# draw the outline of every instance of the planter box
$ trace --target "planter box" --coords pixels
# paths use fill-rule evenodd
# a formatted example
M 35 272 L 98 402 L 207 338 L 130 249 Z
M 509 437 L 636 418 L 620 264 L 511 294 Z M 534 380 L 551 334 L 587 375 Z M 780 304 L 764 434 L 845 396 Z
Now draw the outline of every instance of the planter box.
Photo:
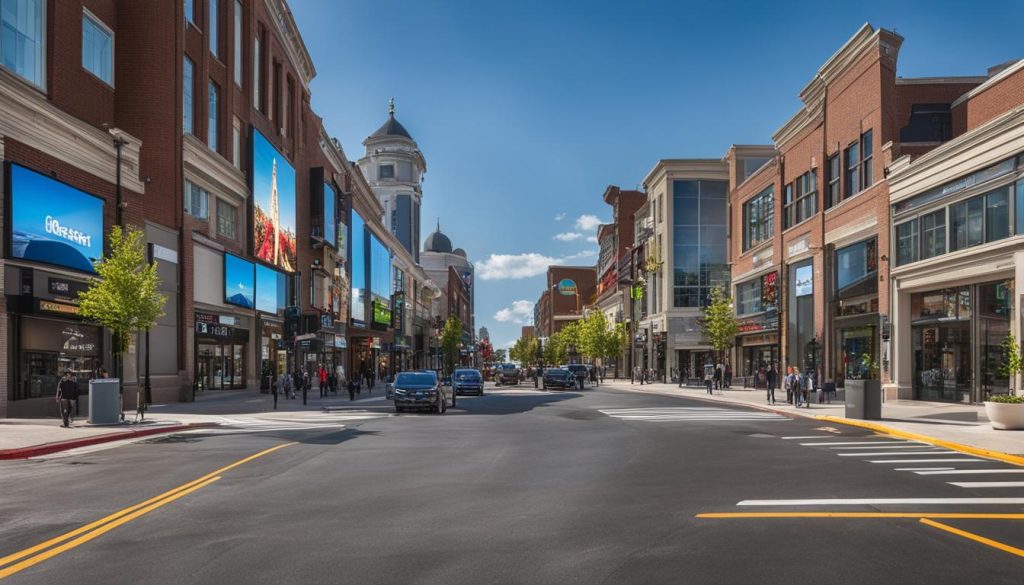
M 845 380 L 845 400 L 846 408 L 845 413 L 847 418 L 867 420 L 879 420 L 881 416 L 881 406 L 882 400 L 880 380 Z
M 1024 404 L 984 402 L 986 414 L 990 421 L 993 428 L 1000 430 L 1024 430 Z

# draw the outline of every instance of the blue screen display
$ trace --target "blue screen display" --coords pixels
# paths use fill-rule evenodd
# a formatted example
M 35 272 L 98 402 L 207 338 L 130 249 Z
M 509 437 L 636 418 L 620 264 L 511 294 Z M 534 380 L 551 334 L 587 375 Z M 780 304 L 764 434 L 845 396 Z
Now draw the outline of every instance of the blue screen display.
M 371 281 L 370 288 L 373 299 L 378 301 L 390 308 L 392 288 L 392 268 L 390 251 L 380 240 L 371 234 L 370 239 L 370 252 L 371 258 L 370 269 Z
M 337 247 L 337 224 L 335 204 L 336 197 L 333 188 L 328 184 L 324 183 L 324 239 L 327 245 Z
M 353 210 L 352 215 L 350 236 L 351 242 L 350 246 L 351 256 L 350 268 L 351 272 L 351 294 L 350 301 L 351 319 L 353 323 L 362 326 L 366 324 L 366 296 L 367 276 L 365 236 L 365 223 L 359 214 Z
M 258 311 L 274 314 L 282 314 L 286 306 L 287 278 L 285 274 L 263 265 L 256 265 L 256 285 L 255 306 Z
M 10 164 L 11 204 L 11 257 L 61 266 L 85 272 L 94 272 L 92 261 L 102 258 L 104 246 L 103 217 L 104 200 L 16 164 Z
M 231 304 L 251 309 L 255 302 L 254 263 L 230 254 L 224 254 L 224 274 L 225 302 Z
M 291 273 L 297 269 L 296 216 L 296 171 L 280 152 L 258 131 L 254 130 L 252 139 L 253 165 L 252 171 L 254 211 L 253 227 L 253 254 L 259 259 Z

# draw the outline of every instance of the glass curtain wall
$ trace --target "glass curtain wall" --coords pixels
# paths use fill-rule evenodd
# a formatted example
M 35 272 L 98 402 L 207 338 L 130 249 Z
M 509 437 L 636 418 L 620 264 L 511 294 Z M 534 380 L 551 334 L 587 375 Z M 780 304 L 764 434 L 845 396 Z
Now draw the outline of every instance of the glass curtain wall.
M 730 272 L 726 257 L 726 236 L 728 183 L 724 181 L 702 180 L 678 180 L 673 182 L 673 306 L 677 308 L 698 308 L 706 305 L 712 289 L 718 287 L 728 287 Z

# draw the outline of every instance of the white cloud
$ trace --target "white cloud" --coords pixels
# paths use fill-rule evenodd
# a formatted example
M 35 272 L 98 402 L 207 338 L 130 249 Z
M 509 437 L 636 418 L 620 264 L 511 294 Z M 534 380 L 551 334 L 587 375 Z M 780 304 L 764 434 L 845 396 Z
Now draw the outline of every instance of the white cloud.
M 537 253 L 511 254 L 492 254 L 476 264 L 476 275 L 483 280 L 521 279 L 537 276 L 545 273 L 550 265 L 558 265 L 571 261 L 596 256 L 598 252 L 591 250 L 585 250 L 578 253 L 561 257 L 552 257 Z
M 593 243 L 597 243 L 598 242 L 598 238 L 595 236 L 588 236 L 586 239 L 586 241 Z
M 576 232 L 562 232 L 564 233 L 559 233 L 554 236 L 553 235 L 553 239 L 565 242 L 573 241 L 583 237 L 583 234 Z
M 602 222 L 596 215 L 590 214 L 583 214 L 576 219 L 575 224 L 577 230 L 584 231 L 590 231 L 596 229 Z
M 559 222 L 565 219 L 566 215 L 564 212 L 562 213 L 555 214 L 554 221 Z
M 524 324 L 533 314 L 534 303 L 526 300 L 517 300 L 512 303 L 510 307 L 503 308 L 496 312 L 493 318 L 500 322 L 513 322 L 519 324 Z

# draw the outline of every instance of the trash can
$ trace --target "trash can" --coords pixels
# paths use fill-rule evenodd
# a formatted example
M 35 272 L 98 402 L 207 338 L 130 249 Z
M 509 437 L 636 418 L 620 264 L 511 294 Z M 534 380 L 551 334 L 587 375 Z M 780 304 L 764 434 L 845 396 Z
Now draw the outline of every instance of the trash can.
M 119 379 L 105 378 L 107 379 L 94 379 L 89 382 L 89 424 L 120 424 L 120 404 Z
M 881 384 L 879 380 L 845 380 L 845 414 L 847 418 L 867 420 L 879 420 L 881 416 Z

